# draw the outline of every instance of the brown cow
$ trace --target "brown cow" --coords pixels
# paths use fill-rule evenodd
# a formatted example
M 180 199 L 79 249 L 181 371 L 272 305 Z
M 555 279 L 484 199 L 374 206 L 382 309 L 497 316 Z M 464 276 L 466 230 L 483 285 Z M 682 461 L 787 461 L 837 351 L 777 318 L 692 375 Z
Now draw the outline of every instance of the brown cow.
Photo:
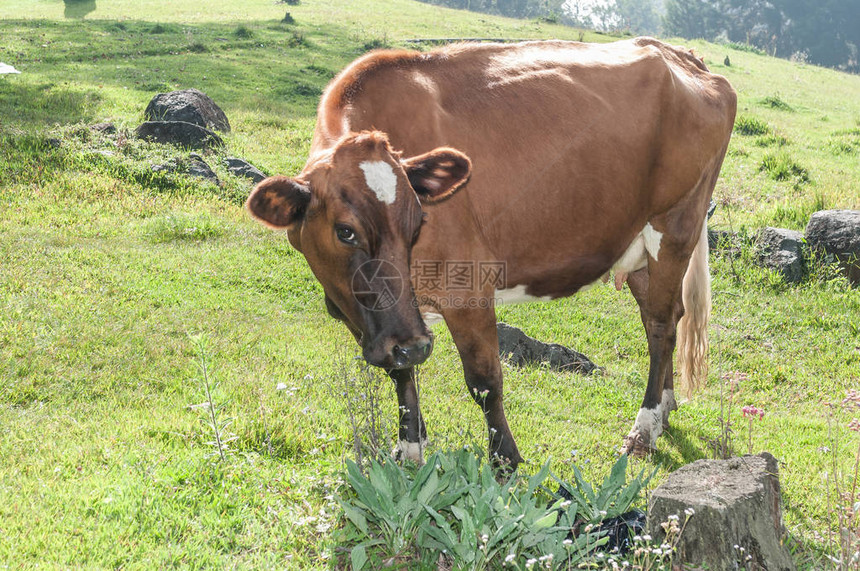
M 296 178 L 272 177 L 260 183 L 246 202 L 251 213 L 270 226 L 287 230 L 292 245 L 302 252 L 324 289 L 328 312 L 344 322 L 360 343 L 367 362 L 386 369 L 395 381 L 400 409 L 399 451 L 420 463 L 426 432 L 419 413 L 413 369 L 430 355 L 433 338 L 424 320 L 442 316 L 461 355 L 467 387 L 486 415 L 491 456 L 515 466 L 522 460 L 505 418 L 494 306 L 500 302 L 567 297 L 614 272 L 616 288 L 626 282 L 639 305 L 648 340 L 650 367 L 643 403 L 624 445 L 629 453 L 644 454 L 651 450 L 675 406 L 672 359 L 678 328 L 679 363 L 690 388 L 705 375 L 710 301 L 705 214 L 728 145 L 736 109 L 736 94 L 723 77 L 709 73 L 702 61 L 685 51 L 646 37 L 604 45 L 559 41 L 450 46 L 430 52 L 378 51 L 359 58 L 330 83 L 322 98 L 308 163 Z

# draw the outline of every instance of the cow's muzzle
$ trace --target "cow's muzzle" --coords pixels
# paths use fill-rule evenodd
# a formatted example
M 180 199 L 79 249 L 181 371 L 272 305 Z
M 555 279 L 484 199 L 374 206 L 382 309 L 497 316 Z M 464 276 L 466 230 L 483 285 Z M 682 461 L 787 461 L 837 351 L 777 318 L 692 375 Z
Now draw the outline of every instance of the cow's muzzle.
M 372 344 L 375 346 L 365 348 L 363 352 L 365 360 L 372 365 L 388 369 L 406 369 L 423 363 L 432 354 L 433 336 L 429 335 L 412 338 L 407 342 L 397 342 L 393 339 L 389 339 L 382 343 Z

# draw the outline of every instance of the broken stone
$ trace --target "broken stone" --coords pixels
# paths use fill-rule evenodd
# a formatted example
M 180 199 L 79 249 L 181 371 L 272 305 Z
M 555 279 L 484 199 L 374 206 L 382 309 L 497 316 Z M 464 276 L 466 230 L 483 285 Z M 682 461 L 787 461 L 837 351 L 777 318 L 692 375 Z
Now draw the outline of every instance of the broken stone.
M 765 227 L 758 232 L 756 239 L 757 255 L 760 264 L 780 274 L 787 283 L 797 283 L 803 280 L 805 273 L 805 267 L 803 257 L 804 241 L 803 234 L 797 231 L 770 227 Z
M 196 89 L 188 89 L 156 94 L 146 108 L 144 113 L 147 121 L 180 121 L 194 124 L 204 128 L 226 132 L 230 132 L 230 125 L 226 116 L 219 106 L 206 94 Z
M 815 212 L 811 217 L 806 229 L 806 240 L 811 248 L 822 252 L 841 264 L 851 284 L 855 286 L 860 285 L 860 211 L 852 210 L 827 210 Z
M 251 179 L 254 183 L 258 183 L 265 179 L 267 176 L 258 169 L 246 161 L 242 159 L 234 157 L 228 157 L 223 161 L 227 167 L 229 172 L 238 177 L 243 177 Z
M 199 177 L 215 185 L 220 185 L 220 181 L 215 173 L 207 163 L 203 159 L 200 155 L 192 153 L 190 156 L 190 163 L 187 172 L 190 176 Z
M 782 519 L 780 490 L 777 461 L 769 452 L 724 460 L 700 460 L 684 466 L 668 476 L 665 482 L 652 493 L 647 516 L 647 528 L 658 543 L 666 535 L 661 524 L 668 521 L 670 516 L 678 515 L 683 525 L 686 510 L 694 511 L 680 537 L 677 549 L 677 562 L 686 567 L 712 569 L 766 569 L 772 571 L 795 570 L 795 565 L 785 544 L 786 534 Z
M 136 137 L 162 144 L 172 144 L 184 147 L 198 149 L 206 149 L 223 146 L 223 141 L 217 134 L 210 130 L 191 123 L 179 121 L 146 121 L 135 130 Z
M 506 359 L 516 366 L 522 367 L 528 364 L 548 365 L 552 369 L 569 372 L 574 372 L 587 375 L 596 371 L 599 368 L 584 355 L 569 348 L 556 344 L 545 343 L 528 336 L 518 328 L 499 322 L 497 326 L 500 356 Z

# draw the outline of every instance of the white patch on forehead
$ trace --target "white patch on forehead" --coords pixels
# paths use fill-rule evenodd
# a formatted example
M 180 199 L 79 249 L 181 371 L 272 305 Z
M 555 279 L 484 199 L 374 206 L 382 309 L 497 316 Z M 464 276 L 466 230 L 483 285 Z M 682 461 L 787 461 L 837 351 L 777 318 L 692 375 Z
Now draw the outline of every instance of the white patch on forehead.
M 653 228 L 650 223 L 647 222 L 641 233 L 644 239 L 645 248 L 655 261 L 658 261 L 658 255 L 663 234 Z
M 368 186 L 375 194 L 378 199 L 385 204 L 391 205 L 395 200 L 396 196 L 397 179 L 392 166 L 383 161 L 363 161 L 359 166 L 364 173 L 366 182 Z

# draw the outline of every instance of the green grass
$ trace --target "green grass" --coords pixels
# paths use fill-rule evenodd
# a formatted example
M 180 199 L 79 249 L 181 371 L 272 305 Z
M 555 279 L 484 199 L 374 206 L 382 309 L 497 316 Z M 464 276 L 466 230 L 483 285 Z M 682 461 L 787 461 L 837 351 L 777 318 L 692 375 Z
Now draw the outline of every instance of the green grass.
M 338 369 L 332 355 L 355 354 L 349 333 L 325 314 L 320 286 L 284 236 L 251 222 L 240 206 L 250 184 L 226 173 L 219 153 L 206 156 L 224 184 L 219 188 L 178 174 L 152 171 L 151 164 L 187 160 L 187 152 L 136 142 L 129 137 L 150 98 L 159 91 L 196 86 L 216 99 L 234 128 L 225 138 L 228 151 L 272 173 L 296 174 L 306 159 L 319 94 L 334 73 L 370 47 L 429 37 L 578 38 L 579 31 L 548 24 L 452 11 L 405 0 L 354 2 L 322 0 L 291 6 L 260 0 L 245 2 L 99 2 L 95 10 L 66 19 L 60 1 L 7 0 L 0 5 L 0 59 L 23 73 L 0 78 L 0 543 L 0 563 L 16 567 L 178 567 L 325 568 L 338 507 L 330 498 L 352 444 L 342 396 L 331 388 Z M 823 268 L 801 286 L 787 288 L 771 273 L 753 266 L 748 248 L 735 260 L 713 255 L 714 305 L 710 387 L 679 411 L 656 456 L 633 467 L 662 464 L 657 477 L 708 454 L 707 441 L 718 435 L 720 373 L 747 372 L 737 403 L 765 407 L 768 416 L 756 426 L 754 445 L 779 457 L 789 529 L 808 540 L 829 526 L 821 482 L 828 460 L 823 400 L 838 400 L 860 381 L 860 295 Z M 726 74 L 740 93 L 740 115 L 766 131 L 734 137 L 716 193 L 715 228 L 748 231 L 771 223 L 801 230 L 812 211 L 821 208 L 860 208 L 857 130 L 860 126 L 860 78 L 719 45 L 678 40 L 696 49 L 715 72 Z M 635 416 L 644 390 L 647 355 L 639 314 L 630 295 L 604 286 L 565 301 L 501 308 L 499 317 L 542 339 L 573 346 L 606 368 L 606 375 L 588 378 L 504 365 L 508 415 L 531 471 L 552 457 L 554 470 L 565 478 L 576 461 L 591 480 L 602 480 Z M 484 419 L 465 391 L 459 359 L 445 326 L 436 326 L 436 353 L 421 370 L 422 408 L 436 449 L 483 439 Z M 211 339 L 211 358 L 237 441 L 226 463 L 212 465 L 210 439 L 194 406 L 204 401 L 190 335 L 203 332 Z M 117 135 L 97 135 L 85 126 L 102 120 L 116 123 Z M 781 180 L 761 164 L 787 165 L 789 176 Z M 392 390 L 385 405 L 393 419 L 396 407 Z M 747 436 L 737 409 L 737 438 Z M 808 181 L 801 183 L 792 165 L 804 169 Z M 589 42 L 613 39 L 586 32 Z M 297 22 L 280 24 L 287 9 Z

